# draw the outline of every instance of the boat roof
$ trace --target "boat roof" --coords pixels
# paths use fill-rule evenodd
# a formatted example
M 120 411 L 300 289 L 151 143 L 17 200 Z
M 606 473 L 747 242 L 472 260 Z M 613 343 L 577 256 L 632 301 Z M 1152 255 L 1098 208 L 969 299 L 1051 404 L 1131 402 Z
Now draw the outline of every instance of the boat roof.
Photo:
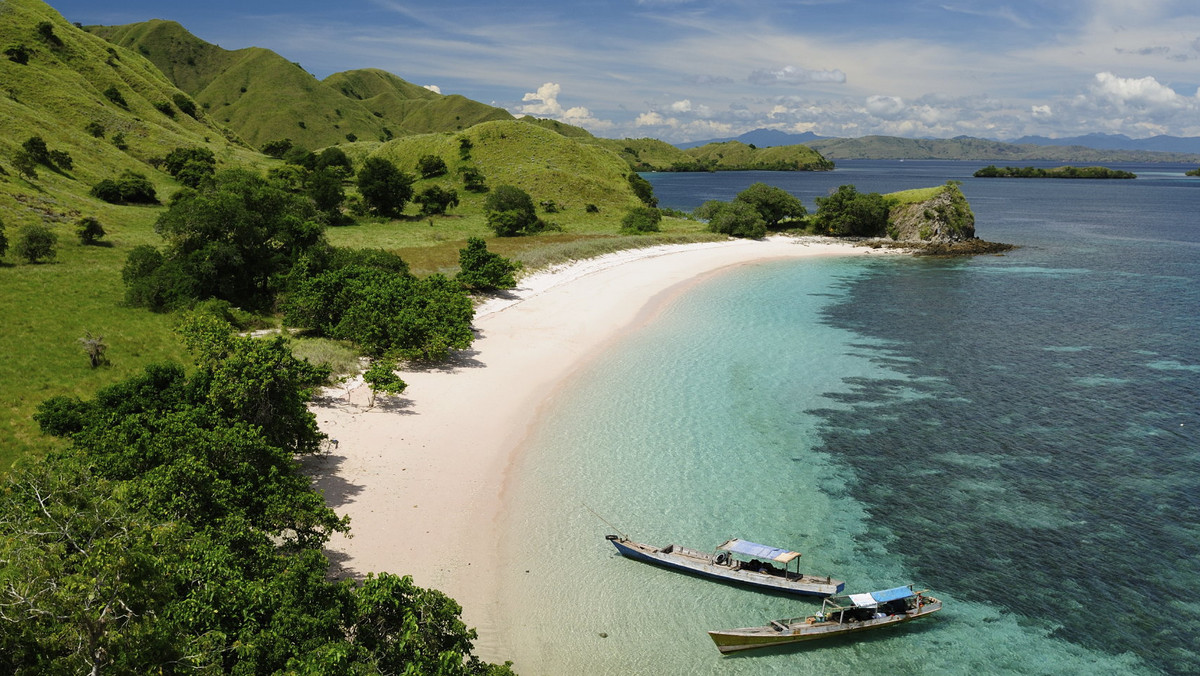
M 735 538 L 728 541 L 721 545 L 716 549 L 736 553 L 755 558 L 771 560 L 785 564 L 800 556 L 800 553 L 775 547 L 755 543 Z
M 874 607 L 881 603 L 902 599 L 915 595 L 915 593 L 910 586 L 903 586 L 885 590 L 855 594 L 849 594 L 848 597 L 856 607 Z

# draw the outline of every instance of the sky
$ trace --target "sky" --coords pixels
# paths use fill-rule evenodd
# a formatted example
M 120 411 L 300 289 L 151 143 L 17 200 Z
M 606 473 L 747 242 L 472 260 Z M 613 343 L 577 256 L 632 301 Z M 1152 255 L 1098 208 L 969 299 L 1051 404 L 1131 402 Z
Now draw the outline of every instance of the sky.
M 1006 140 L 1032 135 L 1056 137 L 1118 132 L 1137 139 L 1157 135 L 1200 136 L 1200 0 L 525 0 L 516 4 L 493 0 L 240 0 L 177 3 L 145 0 L 49 0 L 71 22 L 111 25 L 158 18 L 177 21 L 198 37 L 227 49 L 257 46 L 273 50 L 320 78 L 345 70 L 377 67 L 444 94 L 459 94 L 513 112 L 560 120 L 609 138 L 656 138 L 673 142 L 726 138 L 759 128 L 846 138 L 877 134 L 918 138 L 968 136 Z

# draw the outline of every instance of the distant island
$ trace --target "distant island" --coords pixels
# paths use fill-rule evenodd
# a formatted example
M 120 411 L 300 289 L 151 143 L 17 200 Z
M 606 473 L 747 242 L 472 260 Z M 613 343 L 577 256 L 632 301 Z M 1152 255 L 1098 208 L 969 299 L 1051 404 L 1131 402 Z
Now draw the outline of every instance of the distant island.
M 1200 168 L 1190 170 L 1186 172 L 1185 173 L 1186 176 L 1200 176 Z
M 974 172 L 973 176 L 984 178 L 1052 178 L 1075 179 L 1131 179 L 1136 178 L 1136 174 L 1126 171 L 1097 166 L 1091 167 L 1083 167 L 1065 166 L 1050 168 L 1041 168 L 1029 166 L 1021 168 L 1015 167 L 1007 167 L 999 168 L 994 165 L 990 165 Z

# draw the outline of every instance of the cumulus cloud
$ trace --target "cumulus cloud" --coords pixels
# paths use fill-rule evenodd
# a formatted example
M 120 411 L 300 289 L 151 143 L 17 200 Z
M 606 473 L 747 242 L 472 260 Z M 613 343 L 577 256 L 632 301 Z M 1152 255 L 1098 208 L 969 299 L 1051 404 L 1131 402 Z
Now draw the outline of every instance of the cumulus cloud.
M 894 118 L 905 110 L 905 103 L 900 97 L 874 95 L 867 98 L 866 103 L 866 110 L 873 115 L 883 118 Z
M 612 123 L 595 117 L 588 108 L 581 106 L 564 108 L 558 100 L 562 88 L 558 83 L 548 82 L 540 86 L 536 92 L 526 92 L 521 101 L 527 105 L 518 106 L 517 113 L 552 119 L 593 130 L 601 130 L 611 128 Z
M 424 86 L 424 88 L 433 92 L 440 94 L 442 93 L 441 89 L 437 85 L 429 84 Z
M 771 70 L 763 69 L 753 71 L 748 78 L 752 84 L 763 85 L 796 85 L 814 83 L 846 83 L 846 74 L 840 70 L 811 70 L 799 67 L 786 66 L 780 69 Z
M 1170 88 L 1160 83 L 1152 76 L 1134 79 L 1119 77 L 1110 72 L 1096 73 L 1093 92 L 1103 99 L 1120 106 L 1128 105 L 1158 107 L 1164 106 L 1177 107 L 1188 105 L 1184 98 Z
M 668 107 L 671 111 L 679 113 L 685 113 L 693 111 L 692 101 L 685 99 L 673 103 Z

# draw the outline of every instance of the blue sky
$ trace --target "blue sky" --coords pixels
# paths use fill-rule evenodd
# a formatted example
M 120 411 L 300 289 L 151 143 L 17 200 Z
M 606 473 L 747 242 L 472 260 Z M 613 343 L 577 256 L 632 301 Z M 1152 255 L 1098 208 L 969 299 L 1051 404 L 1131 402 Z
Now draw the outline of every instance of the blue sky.
M 231 50 L 254 45 L 274 50 L 319 77 L 354 68 L 379 67 L 414 83 L 525 113 L 567 121 L 606 137 L 653 137 L 675 142 L 733 136 L 759 127 L 834 136 L 888 135 L 943 138 L 961 135 L 1009 139 L 1032 133 L 1054 137 L 1096 132 L 1143 137 L 1159 134 L 1200 137 L 1200 0 L 595 0 L 583 2 L 453 0 L 227 1 L 169 3 L 140 0 L 50 0 L 69 21 L 87 24 L 123 24 L 155 18 L 177 20 L 198 37 Z

